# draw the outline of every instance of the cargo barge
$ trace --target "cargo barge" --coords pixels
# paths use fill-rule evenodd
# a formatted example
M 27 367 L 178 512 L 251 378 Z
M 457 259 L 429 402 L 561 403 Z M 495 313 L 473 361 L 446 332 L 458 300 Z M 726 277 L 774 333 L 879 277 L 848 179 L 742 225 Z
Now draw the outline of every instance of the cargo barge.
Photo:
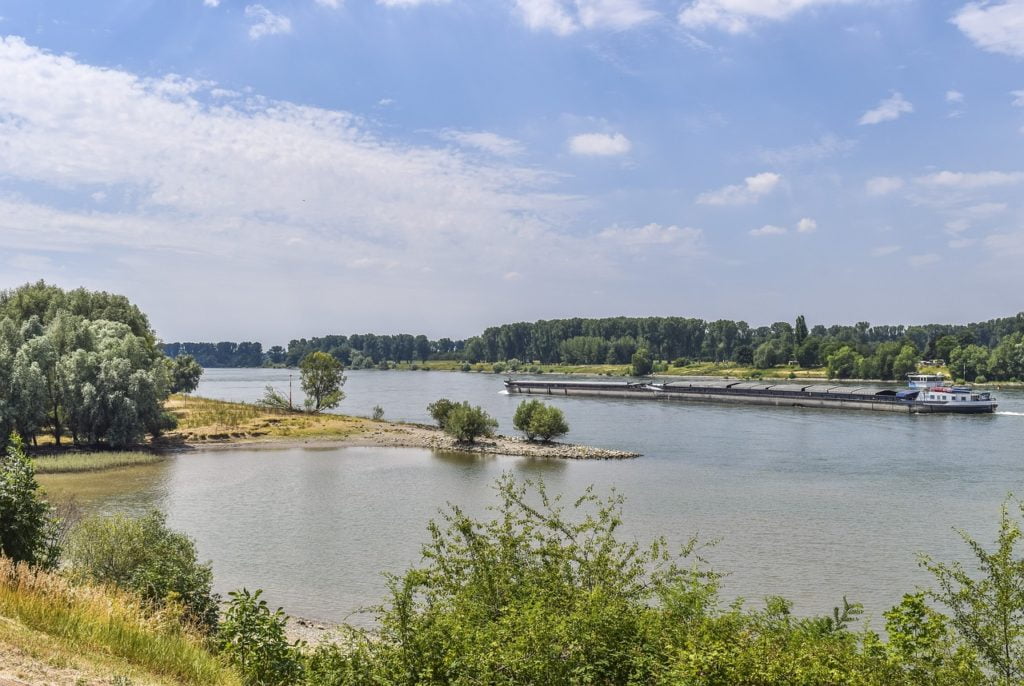
M 940 385 L 943 377 L 910 375 L 910 387 L 905 389 L 830 384 L 766 383 L 737 380 L 681 381 L 661 383 L 598 381 L 548 381 L 507 379 L 504 383 L 506 392 L 533 395 L 572 395 L 723 403 L 736 403 L 795 407 L 849 409 L 911 413 L 946 413 L 969 414 L 994 412 L 998 404 L 988 391 L 977 391 L 967 386 Z

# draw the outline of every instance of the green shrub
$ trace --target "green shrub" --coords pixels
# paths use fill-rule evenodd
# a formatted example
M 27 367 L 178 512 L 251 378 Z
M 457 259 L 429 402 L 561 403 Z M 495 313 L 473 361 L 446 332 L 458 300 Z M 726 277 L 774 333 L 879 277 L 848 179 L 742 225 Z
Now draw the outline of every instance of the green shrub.
M 476 438 L 492 436 L 499 423 L 478 406 L 474 407 L 464 400 L 461 404 L 453 404 L 445 418 L 443 430 L 460 442 L 473 443 Z
M 462 372 L 467 372 L 471 371 L 472 367 L 469 363 L 463 363 L 460 368 Z
M 641 349 L 632 355 L 631 362 L 630 373 L 634 376 L 645 376 L 650 374 L 653 369 L 653 364 L 646 349 Z
M 212 592 L 212 571 L 209 563 L 198 563 L 195 544 L 187 535 L 167 529 L 165 516 L 157 510 L 139 518 L 131 518 L 121 514 L 105 517 L 96 516 L 85 519 L 72 530 L 64 557 L 69 575 L 76 580 L 109 585 L 133 592 L 156 608 L 181 606 L 186 620 L 204 632 L 212 632 L 217 626 L 219 596 Z
M 289 643 L 285 633 L 287 618 L 282 609 L 271 612 L 266 602 L 260 598 L 261 590 L 251 593 L 244 589 L 229 593 L 230 601 L 217 635 L 220 649 L 227 661 L 238 669 L 246 686 L 290 686 L 301 683 L 303 674 L 301 650 L 303 646 L 302 642 Z
M 372 411 L 372 419 L 375 421 L 379 421 L 383 420 L 384 416 L 384 409 L 379 405 L 375 405 Z
M 688 366 L 691 364 L 691 360 L 686 357 L 679 357 L 672 361 L 672 366 L 679 368 Z
M 56 541 L 57 524 L 53 516 L 51 506 L 40 496 L 31 459 L 26 456 L 21 438 L 16 434 L 11 434 L 5 453 L 0 456 L 0 554 L 15 561 L 48 567 L 55 566 L 59 552 Z
M 492 366 L 492 370 L 494 374 L 499 374 L 503 373 L 506 369 L 506 364 L 502 362 L 495 362 Z
M 522 401 L 517 408 L 513 418 L 513 427 L 525 433 L 528 439 L 532 440 L 538 436 L 547 441 L 557 436 L 563 435 L 570 430 L 561 410 L 555 407 L 547 405 L 536 399 Z
M 441 429 L 445 429 L 449 414 L 456 403 L 445 398 L 441 398 L 427 406 L 427 410 L 430 415 L 435 421 Z

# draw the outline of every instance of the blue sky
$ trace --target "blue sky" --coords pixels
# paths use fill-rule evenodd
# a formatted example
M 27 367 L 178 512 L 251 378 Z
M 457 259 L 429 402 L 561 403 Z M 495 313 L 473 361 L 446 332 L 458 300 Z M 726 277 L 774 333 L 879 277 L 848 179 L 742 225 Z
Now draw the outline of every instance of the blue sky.
M 804 313 L 811 323 L 970 321 L 1018 313 L 1024 273 L 1024 0 L 261 0 L 6 1 L 0 13 L 0 288 L 39 279 L 125 293 L 144 308 L 165 340 L 257 339 L 272 345 L 299 336 L 352 331 L 411 332 L 463 337 L 500 322 L 569 316 L 672 314 L 767 323 Z

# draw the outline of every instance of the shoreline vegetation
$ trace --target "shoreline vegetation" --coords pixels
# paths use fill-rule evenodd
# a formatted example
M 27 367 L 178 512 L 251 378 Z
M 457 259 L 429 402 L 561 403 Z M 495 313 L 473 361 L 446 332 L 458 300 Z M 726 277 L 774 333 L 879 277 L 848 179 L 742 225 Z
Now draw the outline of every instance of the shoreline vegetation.
M 166 408 L 178 419 L 178 428 L 170 432 L 156 445 L 161 448 L 179 450 L 213 447 L 221 448 L 258 447 L 277 448 L 313 444 L 324 446 L 412 447 L 446 451 L 543 458 L 582 459 L 622 459 L 638 457 L 639 453 L 557 442 L 536 442 L 500 435 L 470 443 L 458 442 L 437 427 L 336 414 L 314 414 L 273 410 L 250 404 L 176 395 L 167 400 Z

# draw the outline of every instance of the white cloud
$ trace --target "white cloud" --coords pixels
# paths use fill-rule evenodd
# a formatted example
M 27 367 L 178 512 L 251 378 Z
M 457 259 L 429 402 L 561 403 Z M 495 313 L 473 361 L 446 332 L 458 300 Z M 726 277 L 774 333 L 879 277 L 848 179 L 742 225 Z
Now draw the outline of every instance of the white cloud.
M 904 185 L 903 179 L 899 177 L 892 177 L 880 176 L 869 179 L 865 185 L 865 189 L 868 195 L 875 196 L 884 196 L 901 189 Z
M 940 261 L 941 257 L 937 254 L 933 253 L 928 253 L 926 254 L 913 255 L 908 257 L 907 262 L 913 267 L 918 268 L 934 264 Z
M 750 204 L 756 202 L 773 191 L 781 181 L 781 175 L 771 172 L 764 172 L 745 178 L 743 184 L 730 185 L 716 190 L 703 193 L 698 196 L 696 200 L 697 204 L 716 205 L 737 205 Z
M 856 141 L 839 137 L 832 134 L 827 134 L 814 141 L 785 148 L 771 149 L 763 149 L 758 154 L 759 159 L 767 164 L 779 166 L 817 161 L 848 152 L 856 146 Z
M 817 221 L 811 218 L 806 217 L 799 220 L 796 225 L 796 231 L 799 233 L 811 233 L 816 231 L 818 227 Z
M 903 114 L 912 113 L 914 110 L 913 106 L 909 101 L 905 100 L 901 93 L 895 92 L 889 98 L 882 100 L 876 108 L 865 112 L 857 122 L 861 125 L 872 125 L 897 119 Z
M 784 20 L 802 10 L 818 6 L 842 4 L 856 0 L 690 0 L 681 10 L 678 17 L 680 24 L 689 29 L 698 29 L 713 28 L 734 34 L 744 33 L 750 30 L 755 22 L 773 20 Z
M 565 8 L 560 0 L 516 0 L 516 5 L 520 12 L 524 22 L 531 30 L 545 30 L 550 31 L 560 36 L 566 36 L 580 29 L 575 20 Z
M 986 202 L 967 207 L 964 211 L 969 214 L 976 217 L 985 217 L 1005 211 L 1008 207 L 1007 203 L 997 202 Z
M 874 257 L 884 257 L 895 253 L 901 250 L 901 246 L 895 245 L 884 245 L 876 247 L 871 250 L 871 255 Z
M 510 281 L 518 281 L 523 278 L 521 273 L 514 271 L 509 271 L 502 276 L 503 280 Z
M 966 219 L 961 218 L 959 219 L 951 220 L 946 223 L 946 233 L 954 235 L 961 233 L 970 228 L 970 222 Z
M 292 33 L 291 20 L 287 17 L 275 14 L 262 5 L 257 4 L 245 6 L 245 16 L 253 21 L 249 28 L 249 37 L 254 40 L 270 35 Z
M 986 51 L 1018 57 L 1024 57 L 1024 0 L 1004 0 L 1000 1 L 970 2 L 961 8 L 951 20 L 975 45 Z
M 445 4 L 451 0 L 376 0 L 376 4 L 391 7 L 412 7 L 427 4 Z M 326 0 L 330 2 L 335 0 Z
M 996 171 L 974 172 L 962 172 L 943 171 L 916 178 L 918 183 L 928 187 L 964 190 L 970 190 L 1013 185 L 1024 182 L 1024 172 L 1006 172 Z
M 956 239 L 951 239 L 948 243 L 948 247 L 955 249 L 961 249 L 969 247 L 973 245 L 977 242 L 976 239 L 968 238 L 958 238 Z
M 549 31 L 560 36 L 567 36 L 581 29 L 598 29 L 625 30 L 657 18 L 659 13 L 649 8 L 645 0 L 514 0 L 524 22 L 530 30 Z
M 336 9 L 340 7 L 343 1 L 344 0 L 315 0 L 316 4 L 327 8 Z
M 783 227 L 772 225 L 765 225 L 761 227 L 750 231 L 749 232 L 750 235 L 756 237 L 783 235 L 787 233 L 787 229 Z
M 1014 233 L 1002 233 L 992 234 L 986 237 L 983 242 L 984 246 L 992 252 L 994 256 L 1002 258 L 1017 258 L 1024 257 L 1024 232 L 1018 232 Z
M 94 67 L 32 47 L 19 38 L 0 39 L 0 177 L 42 190 L 59 189 L 61 197 L 78 197 L 70 206 L 42 204 L 0 193 L 0 250 L 31 250 L 45 244 L 53 249 L 117 254 L 116 249 L 156 254 L 164 250 L 227 261 L 225 269 L 283 259 L 300 259 L 310 274 L 329 269 L 333 278 L 346 278 L 330 264 L 370 270 L 397 263 L 435 265 L 439 280 L 464 271 L 467 280 L 492 258 L 543 261 L 523 246 L 547 243 L 570 253 L 589 249 L 585 241 L 557 233 L 552 227 L 570 225 L 581 201 L 549 190 L 557 177 L 542 170 L 474 159 L 444 147 L 414 146 L 381 138 L 367 123 L 351 114 L 246 96 L 235 101 L 208 98 L 205 83 L 186 88 L 166 88 L 181 79 L 146 79 L 121 70 Z M 102 212 L 88 197 L 99 192 L 118 199 L 117 208 Z M 379 288 L 397 289 L 394 275 Z
M 587 133 L 574 136 L 569 140 L 570 151 L 574 154 L 588 156 L 613 156 L 626 154 L 633 148 L 629 139 L 620 133 L 609 134 L 599 133 Z
M 376 103 L 380 107 L 387 107 L 393 105 L 395 102 L 395 100 L 391 98 L 382 98 Z
M 1011 92 L 1011 94 L 1014 98 L 1013 102 L 1013 106 L 1018 107 L 1024 107 L 1024 90 L 1016 90 Z
M 482 131 L 478 132 L 468 131 L 446 130 L 440 133 L 442 138 L 456 143 L 460 145 L 476 148 L 497 156 L 508 157 L 519 155 L 524 152 L 523 146 L 516 140 L 501 136 L 495 133 Z
M 212 7 L 215 8 L 219 6 L 220 4 L 220 0 L 203 0 L 203 4 L 208 7 Z
M 652 20 L 658 17 L 659 13 L 647 7 L 643 0 L 575 0 L 579 22 L 584 27 L 590 29 L 601 29 L 624 30 Z
M 962 103 L 964 100 L 964 93 L 954 90 L 948 90 L 945 95 L 946 102 L 951 103 Z
M 702 253 L 701 247 L 703 236 L 702 230 L 690 227 L 666 226 L 655 223 L 651 223 L 638 228 L 628 228 L 612 227 L 604 230 L 597 235 L 600 239 L 635 252 L 652 247 L 667 250 L 675 255 L 696 256 Z

